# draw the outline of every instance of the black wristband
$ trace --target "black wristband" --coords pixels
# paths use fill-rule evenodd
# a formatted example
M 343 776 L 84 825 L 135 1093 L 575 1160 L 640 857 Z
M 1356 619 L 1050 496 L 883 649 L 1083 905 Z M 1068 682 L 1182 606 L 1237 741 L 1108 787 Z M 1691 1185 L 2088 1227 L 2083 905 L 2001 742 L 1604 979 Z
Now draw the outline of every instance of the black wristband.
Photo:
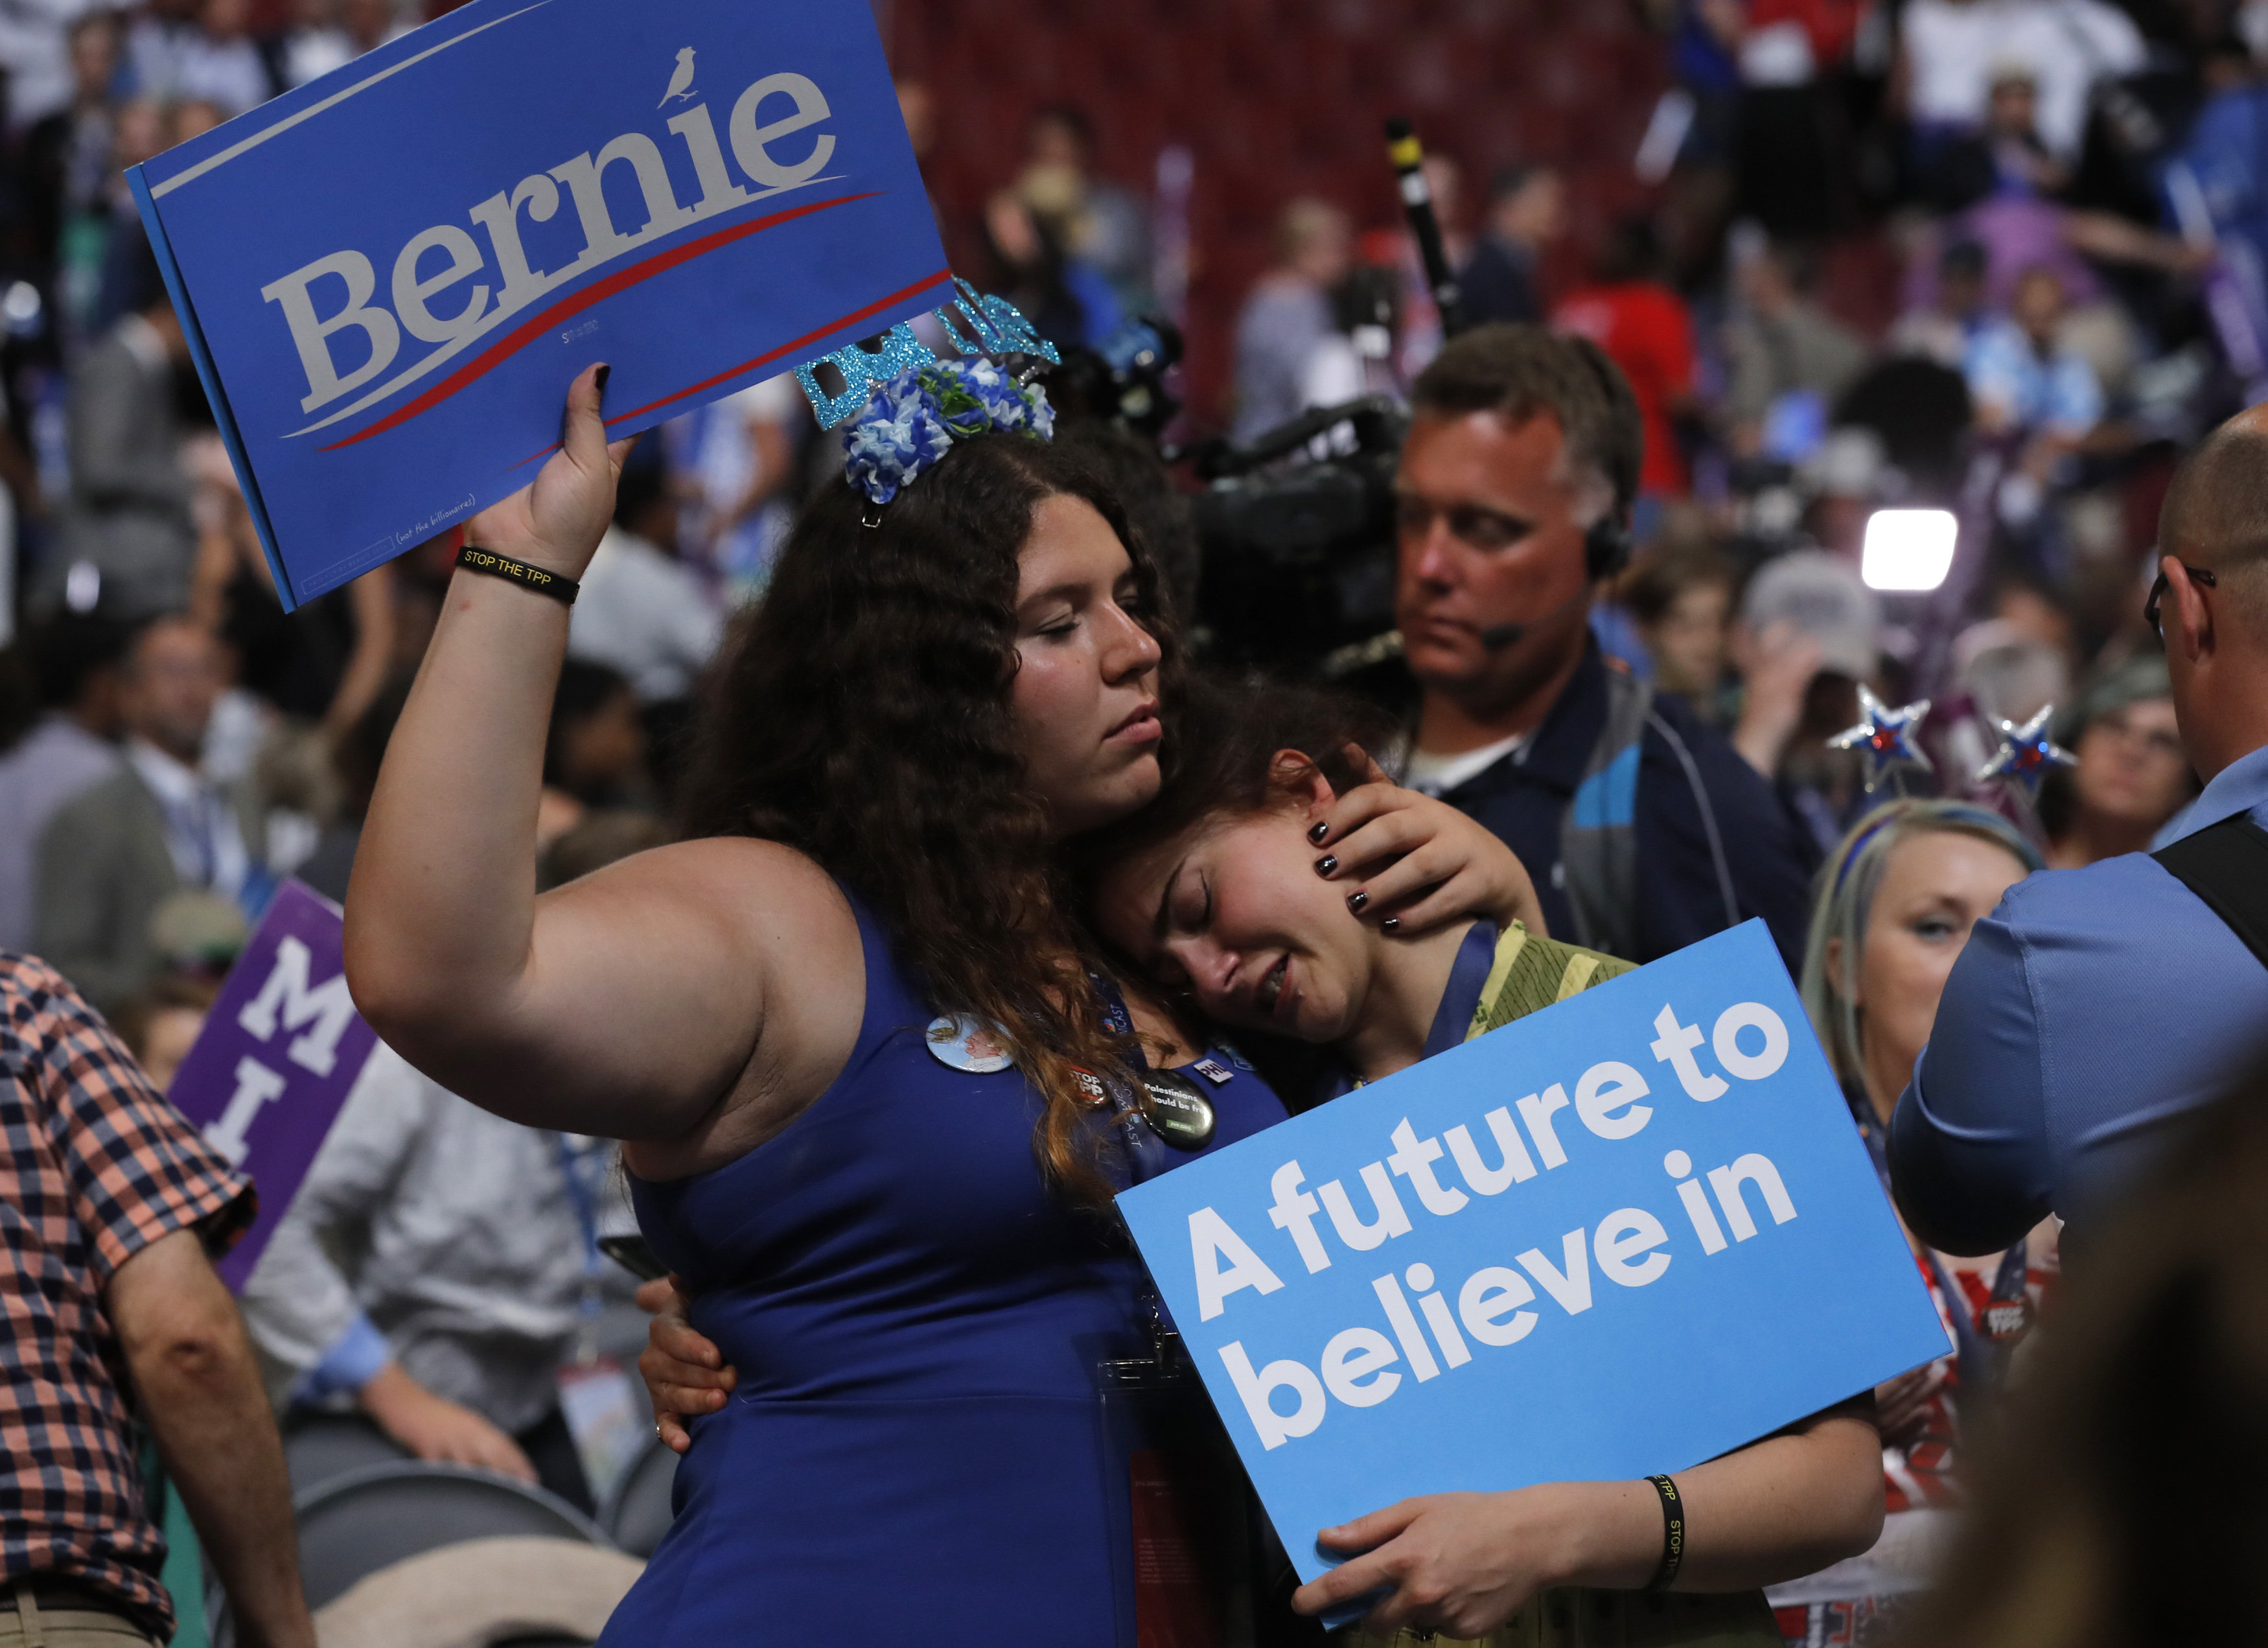
M 1682 1565 L 1685 1543 L 1685 1525 L 1682 1497 L 1670 1476 L 1655 1475 L 1646 1479 L 1661 1498 L 1664 1519 L 1664 1548 L 1659 1566 L 1645 1587 L 1647 1592 L 1664 1592 L 1673 1584 Z
M 564 605 L 573 606 L 579 592 L 579 584 L 574 579 L 468 544 L 460 548 L 455 562 L 458 567 L 504 578 L 554 598 Z

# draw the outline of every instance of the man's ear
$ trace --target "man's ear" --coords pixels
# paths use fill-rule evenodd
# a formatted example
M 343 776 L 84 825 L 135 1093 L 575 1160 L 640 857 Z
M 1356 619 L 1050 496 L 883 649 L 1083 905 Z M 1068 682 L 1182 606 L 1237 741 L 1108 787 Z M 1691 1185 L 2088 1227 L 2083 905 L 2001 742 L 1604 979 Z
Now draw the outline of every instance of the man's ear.
M 1270 761 L 1270 780 L 1275 786 L 1294 798 L 1298 805 L 1311 816 L 1329 809 L 1338 797 L 1320 767 L 1306 753 L 1288 748 L 1277 751 Z
M 2212 615 L 2201 589 L 2191 578 L 2177 556 L 2167 555 L 2161 558 L 2160 570 L 2168 579 L 2169 590 L 2161 607 L 2166 642 L 2169 648 L 2178 647 L 2186 659 L 2193 664 L 2213 647 L 2215 639 Z

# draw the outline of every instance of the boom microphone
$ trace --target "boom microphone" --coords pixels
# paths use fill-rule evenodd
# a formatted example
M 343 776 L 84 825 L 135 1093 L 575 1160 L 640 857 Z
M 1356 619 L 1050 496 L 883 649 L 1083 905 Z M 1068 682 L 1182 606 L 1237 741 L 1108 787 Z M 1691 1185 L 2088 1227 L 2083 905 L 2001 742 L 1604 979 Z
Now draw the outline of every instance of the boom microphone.
M 1395 117 L 1386 122 L 1389 158 L 1396 171 L 1408 221 L 1418 245 L 1445 337 L 1456 335 L 1462 328 L 1461 291 L 1448 262 L 1430 189 L 1423 171 L 1424 151 L 1409 120 Z

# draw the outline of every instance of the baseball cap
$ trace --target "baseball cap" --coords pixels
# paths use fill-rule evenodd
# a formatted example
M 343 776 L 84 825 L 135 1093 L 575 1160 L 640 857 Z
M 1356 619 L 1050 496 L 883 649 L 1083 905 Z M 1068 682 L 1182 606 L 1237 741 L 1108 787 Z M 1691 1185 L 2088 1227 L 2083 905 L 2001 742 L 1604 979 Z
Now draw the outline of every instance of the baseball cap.
M 1855 569 L 1836 555 L 1816 549 L 1793 551 L 1765 563 L 1750 580 L 1742 602 L 1742 618 L 1755 630 L 1785 620 L 1820 646 L 1822 668 L 1861 682 L 1874 678 L 1879 661 L 1881 616 L 1879 602 Z

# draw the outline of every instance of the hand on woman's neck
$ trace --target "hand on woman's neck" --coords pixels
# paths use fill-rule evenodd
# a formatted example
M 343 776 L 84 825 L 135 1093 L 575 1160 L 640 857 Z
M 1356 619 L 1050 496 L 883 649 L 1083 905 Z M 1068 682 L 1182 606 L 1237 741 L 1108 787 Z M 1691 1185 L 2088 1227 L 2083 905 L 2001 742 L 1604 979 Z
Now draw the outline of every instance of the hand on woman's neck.
M 1351 1031 L 1338 1042 L 1339 1053 L 1365 1081 L 1376 1080 L 1414 1064 L 1424 1056 L 1425 1042 L 1449 983 L 1458 953 L 1473 923 L 1459 923 L 1421 938 L 1403 940 L 1372 931 L 1373 962 L 1370 982 Z

